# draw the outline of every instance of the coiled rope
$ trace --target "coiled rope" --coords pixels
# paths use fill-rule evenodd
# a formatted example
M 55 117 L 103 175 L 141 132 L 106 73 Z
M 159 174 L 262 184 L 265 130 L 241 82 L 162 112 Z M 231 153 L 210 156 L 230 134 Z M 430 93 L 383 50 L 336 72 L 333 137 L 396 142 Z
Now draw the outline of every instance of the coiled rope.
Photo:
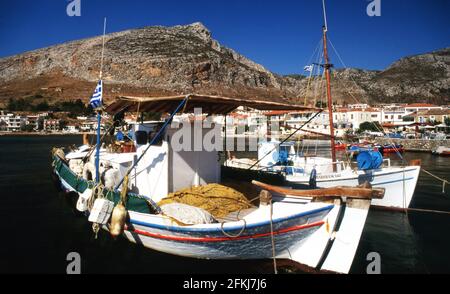
M 224 229 L 223 228 L 223 224 L 224 226 L 225 222 L 221 222 L 221 230 L 224 235 L 230 238 L 237 238 L 241 236 L 246 229 L 247 225 L 247 223 L 245 219 L 242 219 L 243 222 L 244 220 L 244 225 L 241 230 L 237 235 L 233 235 L 226 233 Z
M 236 221 L 244 221 L 244 225 L 243 228 L 237 235 L 233 236 L 229 234 L 224 231 L 223 226 L 226 222 L 221 222 L 221 230 L 224 235 L 231 238 L 237 238 L 241 236 L 244 233 L 247 226 L 246 220 L 244 219 L 240 219 L 239 216 L 242 210 L 243 209 L 239 209 L 237 212 L 236 217 Z M 259 196 L 254 198 L 253 197 L 250 201 L 249 199 L 249 203 L 251 203 L 255 201 L 260 198 Z M 233 200 L 239 201 L 238 199 L 230 199 Z
M 274 274 L 278 274 L 276 258 L 276 251 L 274 235 L 273 224 L 273 201 L 271 198 L 270 203 L 270 229 L 272 252 L 272 256 L 274 268 Z M 237 238 L 241 236 L 244 232 L 246 229 L 247 224 L 245 219 L 241 219 L 240 220 L 239 215 L 242 210 L 241 208 L 237 213 L 236 217 L 237 221 L 244 221 L 244 225 L 242 229 L 238 234 L 234 236 L 229 234 L 224 231 L 223 226 L 226 222 L 221 222 L 221 230 L 224 235 L 230 238 Z M 255 201 L 261 197 L 259 196 L 252 199 L 248 201 L 251 203 Z

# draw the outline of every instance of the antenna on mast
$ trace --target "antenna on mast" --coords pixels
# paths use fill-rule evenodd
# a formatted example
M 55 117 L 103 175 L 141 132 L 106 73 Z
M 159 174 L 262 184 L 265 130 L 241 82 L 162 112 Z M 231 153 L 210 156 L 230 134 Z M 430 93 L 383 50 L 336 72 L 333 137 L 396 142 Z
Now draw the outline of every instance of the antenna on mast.
M 326 9 L 325 0 L 322 0 L 323 6 L 324 23 L 325 32 L 326 31 L 328 31 L 327 18 Z
M 105 16 L 104 21 L 104 27 L 103 34 L 102 45 L 101 62 L 100 73 L 100 77 L 99 75 L 100 80 L 102 79 L 103 69 L 104 50 L 105 46 L 105 42 L 106 26 L 107 20 Z

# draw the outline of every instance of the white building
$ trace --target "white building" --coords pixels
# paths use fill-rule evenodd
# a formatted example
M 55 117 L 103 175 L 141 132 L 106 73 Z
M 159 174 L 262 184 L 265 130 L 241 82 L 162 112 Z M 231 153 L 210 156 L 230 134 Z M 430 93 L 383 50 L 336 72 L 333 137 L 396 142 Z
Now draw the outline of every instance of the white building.
M 60 129 L 60 120 L 58 119 L 45 119 L 43 125 L 43 129 L 46 131 L 52 132 L 61 130 Z
M 41 128 L 43 128 L 43 124 L 44 120 L 48 117 L 48 113 L 39 113 L 41 114 L 32 115 L 28 115 L 26 124 L 29 125 L 33 126 L 33 130 L 37 131 L 38 130 Z
M 366 109 L 371 107 L 367 104 L 350 104 L 346 107 L 349 109 Z
M 406 106 L 405 107 L 406 112 L 411 113 L 409 114 L 416 112 L 434 110 L 442 110 L 443 108 L 443 107 L 430 104 L 422 103 L 417 103 L 413 104 L 410 104 Z
M 396 107 L 391 107 L 383 108 L 381 114 L 381 121 L 378 121 L 383 125 L 389 125 L 396 126 L 403 125 L 405 124 L 404 119 L 404 117 L 412 113 L 405 108 L 407 107 L 402 107 L 398 106 Z
M 329 135 L 330 131 L 329 124 L 329 112 L 325 111 L 321 113 L 311 120 L 311 119 L 317 112 L 305 111 L 300 111 L 298 112 L 290 112 L 287 116 L 286 121 L 286 125 L 292 129 L 292 130 L 296 130 L 303 126 L 303 127 L 299 134 L 306 135 L 315 135 L 320 134 Z M 345 133 L 335 128 L 335 136 L 341 136 Z
M 87 132 L 94 131 L 96 128 L 96 124 L 95 122 L 85 121 L 87 122 L 83 122 L 80 127 L 80 131 Z
M 25 126 L 27 122 L 27 118 L 17 115 L 11 113 L 5 114 L 1 111 L 0 117 L 0 121 L 2 121 L 2 127 L 5 131 L 10 132 L 14 132 L 21 131 L 21 129 Z
M 356 108 L 352 109 L 342 108 L 334 112 L 333 117 L 335 125 L 336 124 L 338 129 L 351 129 L 355 130 L 359 129 L 361 124 L 365 122 L 372 122 L 381 121 L 382 113 L 379 109 L 373 108 Z
M 33 130 L 37 130 L 39 129 L 39 125 L 41 121 L 41 119 L 39 115 L 28 115 L 27 118 L 27 125 L 31 125 L 33 128 Z
M 71 133 L 69 134 L 77 133 L 79 132 L 76 126 L 72 125 L 70 125 L 66 126 L 63 130 L 64 133 Z

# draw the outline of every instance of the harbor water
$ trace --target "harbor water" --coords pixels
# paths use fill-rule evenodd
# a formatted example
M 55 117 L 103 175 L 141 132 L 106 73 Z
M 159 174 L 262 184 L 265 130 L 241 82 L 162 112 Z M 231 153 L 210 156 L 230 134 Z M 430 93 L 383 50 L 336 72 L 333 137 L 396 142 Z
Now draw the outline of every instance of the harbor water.
M 0 248 L 0 273 L 65 273 L 68 264 L 67 255 L 71 252 L 78 252 L 81 257 L 81 273 L 166 273 L 189 274 L 221 273 L 225 274 L 244 273 L 272 273 L 272 261 L 210 261 L 178 257 L 153 251 L 131 243 L 123 238 L 113 241 L 106 232 L 99 232 L 98 240 L 94 238 L 90 225 L 85 218 L 76 215 L 64 196 L 52 182 L 50 152 L 52 147 L 60 147 L 81 144 L 81 136 L 0 136 L 0 229 L 3 236 Z M 412 211 L 406 214 L 397 212 L 370 210 L 361 241 L 350 273 L 364 274 L 371 260 L 367 260 L 368 253 L 375 252 L 381 256 L 381 273 L 450 273 L 450 214 Z M 446 193 L 442 194 L 442 184 L 422 172 L 411 207 L 416 208 L 450 212 L 450 187 L 446 188 Z M 406 160 L 421 159 L 423 168 L 439 176 L 448 179 L 450 174 L 450 158 L 437 157 L 427 153 L 405 153 Z M 302 273 L 300 270 L 287 266 L 279 271 L 289 273 Z M 392 160 L 398 159 L 393 155 Z

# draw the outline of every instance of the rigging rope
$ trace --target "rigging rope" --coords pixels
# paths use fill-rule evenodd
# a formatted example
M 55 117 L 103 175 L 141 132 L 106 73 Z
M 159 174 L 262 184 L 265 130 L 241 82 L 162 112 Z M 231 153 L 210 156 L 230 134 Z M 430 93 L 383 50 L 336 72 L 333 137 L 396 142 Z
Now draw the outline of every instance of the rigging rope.
M 442 182 L 442 193 L 445 193 L 445 188 L 447 184 L 450 184 L 450 182 L 437 176 L 426 170 L 422 168 L 421 170 L 427 174 L 433 177 Z M 394 140 L 388 137 L 388 139 L 390 142 L 397 155 L 401 160 L 404 166 L 405 164 L 406 166 L 405 158 L 402 156 L 395 143 Z M 341 56 L 336 49 L 330 38 L 328 38 L 329 41 L 332 47 L 338 58 L 344 67 L 344 68 L 348 68 L 344 62 L 341 57 Z M 378 126 L 375 122 L 372 122 L 376 129 L 385 134 L 384 130 Z M 348 92 L 353 99 L 358 103 L 359 102 L 354 95 L 350 92 Z M 356 86 L 358 86 L 358 85 L 352 76 L 350 75 L 349 77 Z M 368 102 L 366 98 L 366 103 L 369 103 Z
M 391 145 L 396 153 L 400 158 L 401 159 L 403 164 L 406 165 L 406 164 L 405 160 L 396 146 L 394 141 L 390 138 L 387 139 L 391 142 Z M 330 38 L 328 38 L 329 42 L 331 45 L 338 58 L 344 67 L 345 68 L 347 68 L 346 64 L 343 61 L 340 55 L 337 51 Z M 378 126 L 374 121 L 370 122 L 374 125 L 377 130 L 384 134 L 385 134 L 384 130 Z M 356 103 L 360 103 L 359 102 L 355 96 L 349 91 L 350 96 L 354 99 Z M 358 85 L 351 75 L 349 75 L 350 78 L 355 85 L 358 86 Z M 368 104 L 367 98 L 366 101 L 364 101 Z
M 310 74 L 308 79 L 308 83 L 305 95 L 304 102 L 305 107 L 307 104 L 307 98 L 309 93 L 311 82 L 313 77 L 314 67 L 314 63 L 312 69 L 310 69 Z M 320 39 L 316 47 L 308 61 L 307 64 L 309 67 L 311 64 L 311 62 L 316 54 L 316 51 L 318 56 L 320 53 L 320 47 L 322 43 L 322 40 Z
M 280 146 L 284 143 L 286 142 L 297 133 L 306 125 L 315 118 L 321 113 L 323 112 L 323 109 L 319 110 L 311 119 L 304 123 L 301 127 L 296 130 L 285 139 L 277 145 Z M 257 165 L 265 158 L 278 148 L 276 147 L 273 148 L 273 149 L 266 154 L 256 162 L 250 167 L 247 169 L 250 170 Z
M 102 136 L 99 143 L 101 144 L 105 138 L 108 133 L 114 128 L 115 128 L 115 124 L 116 122 L 120 122 L 120 120 L 110 120 L 108 121 L 113 123 L 112 124 L 109 128 Z M 84 156 L 84 158 L 82 160 L 84 163 L 86 159 L 91 156 L 94 151 L 96 150 L 97 144 Z M 92 136 L 91 141 L 92 143 L 93 138 Z

